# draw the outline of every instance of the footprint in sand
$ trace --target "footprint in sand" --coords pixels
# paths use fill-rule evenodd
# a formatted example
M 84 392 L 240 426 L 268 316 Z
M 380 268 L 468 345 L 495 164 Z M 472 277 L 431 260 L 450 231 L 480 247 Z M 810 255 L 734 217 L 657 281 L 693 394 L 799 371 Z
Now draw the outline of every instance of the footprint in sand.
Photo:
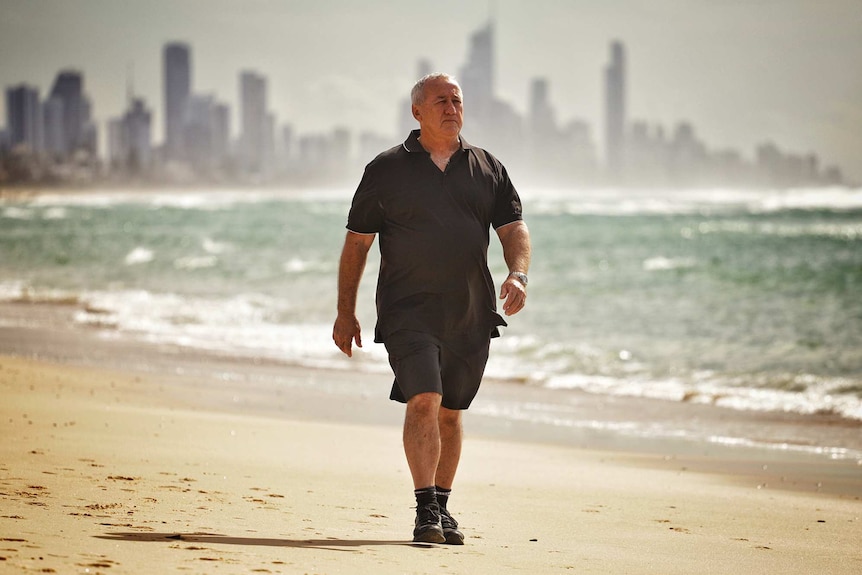
M 75 565 L 81 567 L 90 568 L 88 567 L 97 568 L 110 568 L 119 565 L 119 563 L 106 559 L 101 560 L 97 560 L 90 563 L 79 563 Z

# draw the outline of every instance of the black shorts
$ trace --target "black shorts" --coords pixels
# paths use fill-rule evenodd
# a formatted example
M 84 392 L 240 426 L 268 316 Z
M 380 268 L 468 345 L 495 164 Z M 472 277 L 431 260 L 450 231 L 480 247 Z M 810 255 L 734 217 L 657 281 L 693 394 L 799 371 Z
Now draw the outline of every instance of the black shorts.
M 442 407 L 454 410 L 467 409 L 478 391 L 489 355 L 490 339 L 477 345 L 462 346 L 442 341 L 435 336 L 421 332 L 402 330 L 389 335 L 384 342 L 389 356 L 389 361 L 395 376 L 389 399 L 404 403 L 412 397 L 421 393 L 434 392 L 442 395 Z

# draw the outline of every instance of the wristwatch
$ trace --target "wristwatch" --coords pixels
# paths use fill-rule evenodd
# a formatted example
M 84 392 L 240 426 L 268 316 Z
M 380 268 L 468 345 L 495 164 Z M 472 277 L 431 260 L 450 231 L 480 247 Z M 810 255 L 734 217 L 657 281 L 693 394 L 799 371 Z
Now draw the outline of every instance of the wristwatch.
M 528 283 L 528 278 L 527 274 L 520 272 L 514 271 L 509 273 L 509 277 L 513 277 L 519 281 L 522 285 L 526 287 Z

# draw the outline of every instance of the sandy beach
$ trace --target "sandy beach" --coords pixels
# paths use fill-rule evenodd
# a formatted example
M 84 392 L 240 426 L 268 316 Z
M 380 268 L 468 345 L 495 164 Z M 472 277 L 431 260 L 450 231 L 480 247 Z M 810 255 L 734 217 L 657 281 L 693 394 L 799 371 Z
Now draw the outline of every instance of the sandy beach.
M 859 573 L 862 568 L 862 502 L 858 494 L 861 471 L 832 475 L 833 493 L 807 489 L 813 469 L 795 461 L 760 463 L 703 458 L 560 446 L 542 440 L 518 441 L 467 420 L 467 437 L 462 465 L 450 505 L 468 537 L 465 547 L 411 544 L 413 503 L 409 474 L 401 450 L 400 409 L 380 397 L 358 399 L 356 403 L 324 401 L 289 385 L 268 401 L 283 407 L 270 409 L 223 390 L 205 368 L 219 358 L 184 360 L 165 351 L 151 351 L 121 367 L 134 348 L 56 332 L 51 342 L 18 328 L 4 331 L 0 369 L 0 426 L 0 571 L 11 573 L 393 573 L 627 573 L 634 574 L 747 573 Z M 336 379 L 368 376 L 275 366 L 268 367 L 325 387 Z M 161 361 L 186 366 L 173 372 L 139 367 Z M 250 387 L 248 396 L 265 393 Z

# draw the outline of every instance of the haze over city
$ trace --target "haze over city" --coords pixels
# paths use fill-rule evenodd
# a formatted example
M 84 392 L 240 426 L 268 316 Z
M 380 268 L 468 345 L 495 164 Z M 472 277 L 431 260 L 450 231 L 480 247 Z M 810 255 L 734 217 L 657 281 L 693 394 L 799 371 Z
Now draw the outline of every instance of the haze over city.
M 455 73 L 463 65 L 471 34 L 491 19 L 495 27 L 495 93 L 525 114 L 532 79 L 547 78 L 549 98 L 561 123 L 580 118 L 591 125 L 598 149 L 603 149 L 603 72 L 612 40 L 625 42 L 628 58 L 628 117 L 671 126 L 682 121 L 692 122 L 710 147 L 733 147 L 749 157 L 760 142 L 773 141 L 786 151 L 801 154 L 816 153 L 823 164 L 837 164 L 850 180 L 862 181 L 862 11 L 857 0 L 836 0 L 822 5 L 801 1 L 769 2 L 643 1 L 443 2 L 249 1 L 156 0 L 145 3 L 101 0 L 55 1 L 0 0 L 0 81 L 5 86 L 26 82 L 46 93 L 59 69 L 81 70 L 93 105 L 93 119 L 100 125 L 126 110 L 128 83 L 153 111 L 153 139 L 163 141 L 162 47 L 169 41 L 185 41 L 192 47 L 194 91 L 212 94 L 236 110 L 239 104 L 238 73 L 253 68 L 268 79 L 268 105 L 280 123 L 290 123 L 297 132 L 325 131 L 340 127 L 402 137 L 397 131 L 401 104 L 415 78 L 418 59 L 428 59 L 434 68 Z M 470 93 L 465 94 L 468 127 Z M 494 150 L 495 142 L 475 142 Z

